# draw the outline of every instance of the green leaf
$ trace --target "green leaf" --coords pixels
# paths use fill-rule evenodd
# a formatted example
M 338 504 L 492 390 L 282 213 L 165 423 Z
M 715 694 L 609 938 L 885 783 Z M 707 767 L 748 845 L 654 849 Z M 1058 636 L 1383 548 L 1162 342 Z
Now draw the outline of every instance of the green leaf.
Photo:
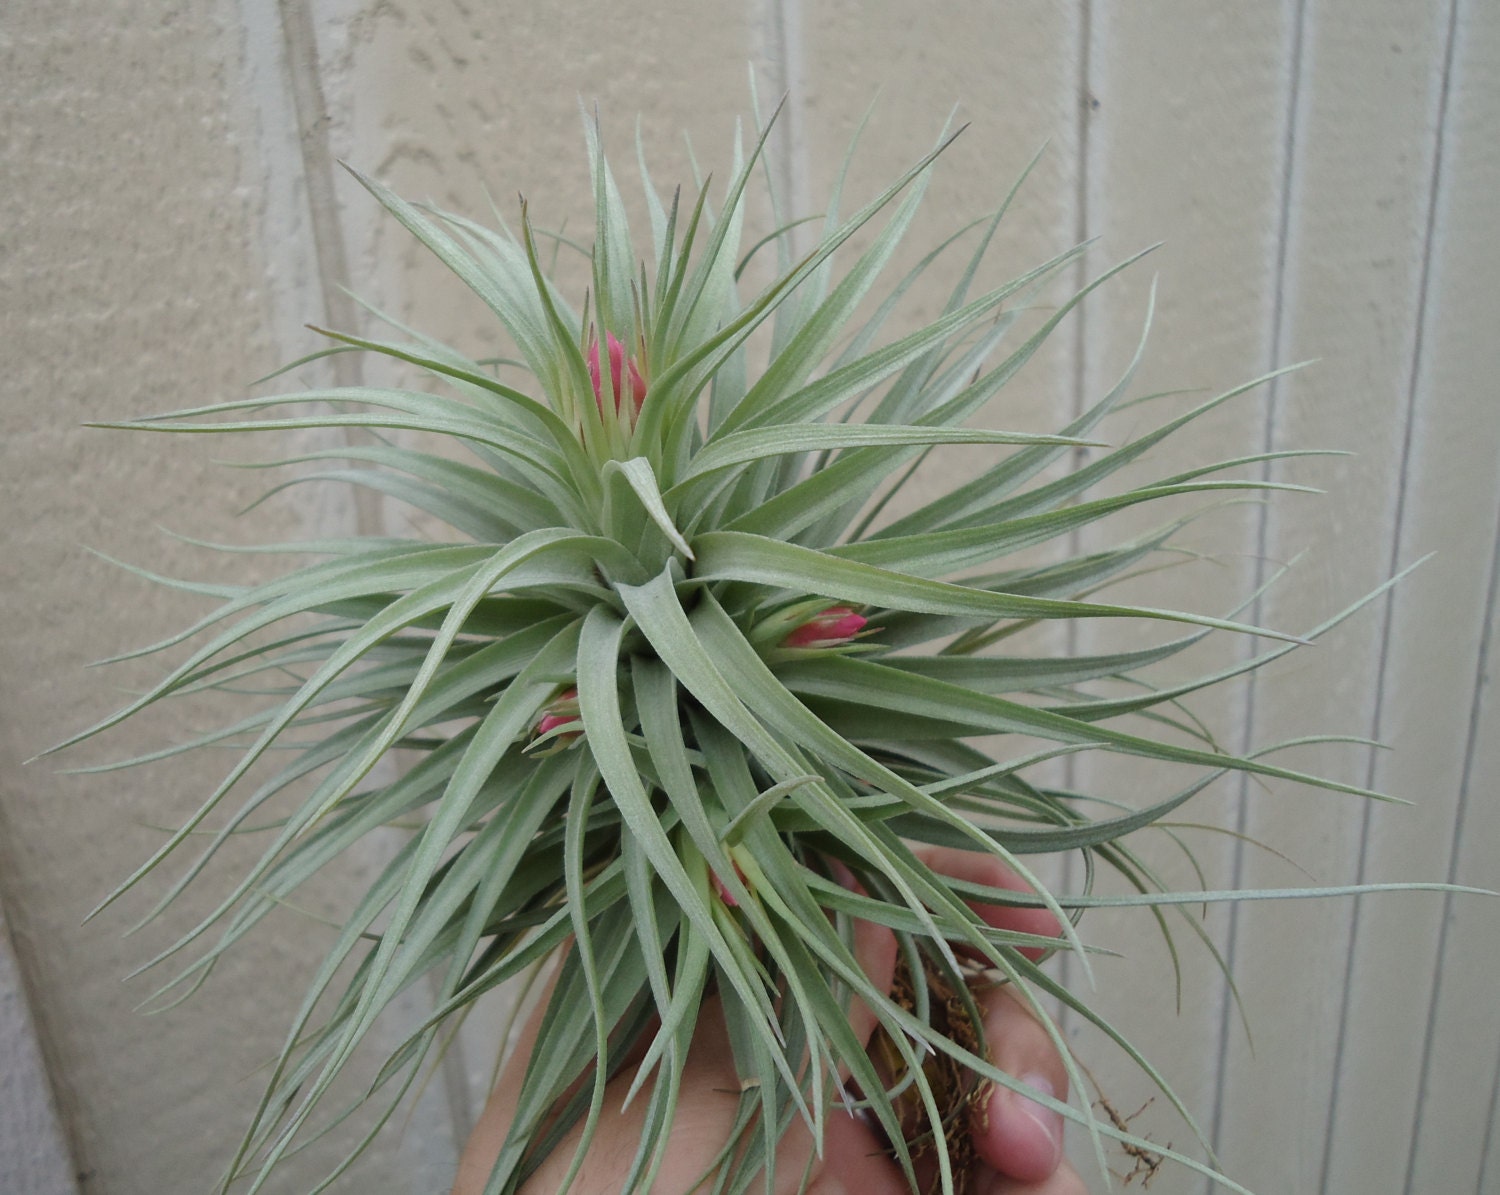
M 615 679 L 625 624 L 598 607 L 586 619 L 578 655 L 579 698 L 587 745 L 630 833 L 637 839 L 653 868 L 721 965 L 748 1006 L 759 1008 L 769 1023 L 772 1014 L 767 996 L 740 973 L 702 895 L 694 888 L 656 815 L 633 761 L 623 725 Z
M 605 468 L 606 475 L 618 471 L 626 480 L 640 501 L 647 514 L 666 536 L 673 546 L 690 560 L 694 559 L 692 550 L 674 523 L 664 504 L 655 474 L 649 462 L 644 458 L 637 457 L 625 462 L 610 461 Z
M 1019 444 L 1058 443 L 1082 446 L 1092 442 L 1043 435 L 928 426 L 810 425 L 751 429 L 726 435 L 711 442 L 693 458 L 692 465 L 674 490 L 674 495 L 693 481 L 723 469 L 776 456 L 828 449 L 892 445 L 979 444 Z
M 1202 615 L 1149 608 L 1018 597 L 884 570 L 800 546 L 740 532 L 724 531 L 700 534 L 693 542 L 699 558 L 693 576 L 698 582 L 735 581 L 820 595 L 837 601 L 924 613 L 965 616 L 977 619 L 1034 618 L 1133 617 L 1181 622 L 1281 639 L 1294 638 L 1278 632 Z
M 876 709 L 896 709 L 916 717 L 929 716 L 964 723 L 973 735 L 1000 733 L 1026 734 L 1064 743 L 1094 742 L 1121 753 L 1198 766 L 1234 769 L 1377 799 L 1384 796 L 1372 790 L 1260 762 L 1253 758 L 1212 753 L 1131 735 L 1092 723 L 1083 723 L 1056 712 L 1049 712 L 879 664 L 836 656 L 785 669 L 786 683 L 802 694 L 831 696 L 849 703 L 858 702 Z

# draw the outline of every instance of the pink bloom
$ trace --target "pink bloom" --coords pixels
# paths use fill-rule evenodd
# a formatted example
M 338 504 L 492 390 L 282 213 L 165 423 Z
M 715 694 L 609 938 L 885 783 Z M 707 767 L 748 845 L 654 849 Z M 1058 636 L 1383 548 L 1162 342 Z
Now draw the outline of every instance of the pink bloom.
M 816 649 L 843 646 L 850 642 L 866 625 L 867 620 L 848 606 L 831 606 L 814 616 L 791 632 L 783 641 L 783 647 Z
M 618 414 L 625 394 L 625 374 L 628 365 L 629 398 L 631 402 L 630 415 L 632 419 L 640 412 L 646 393 L 646 385 L 634 357 L 626 358 L 624 346 L 612 333 L 605 333 L 615 408 Z M 603 414 L 605 399 L 598 342 L 596 338 L 590 345 L 587 354 L 587 364 L 592 386 L 601 415 Z
M 576 688 L 570 688 L 561 693 L 548 704 L 534 729 L 534 736 L 539 738 L 561 727 L 579 724 L 578 694 Z M 575 740 L 583 733 L 580 729 L 572 733 L 559 735 L 549 744 L 561 749 Z
M 724 882 L 717 873 L 710 870 L 710 878 L 717 893 L 724 904 L 730 907 L 738 907 L 739 901 L 733 896 Z M 734 862 L 734 869 L 737 877 L 742 884 L 749 884 L 747 878 L 737 862 Z

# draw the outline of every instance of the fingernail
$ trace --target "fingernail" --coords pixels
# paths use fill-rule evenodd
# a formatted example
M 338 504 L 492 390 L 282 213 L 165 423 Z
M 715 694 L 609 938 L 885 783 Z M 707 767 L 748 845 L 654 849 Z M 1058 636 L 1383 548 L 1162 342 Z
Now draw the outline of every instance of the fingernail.
M 1064 1122 L 1062 1114 L 1021 1095 L 1016 1104 L 1017 1110 L 1033 1120 L 1052 1142 L 1054 1150 L 1054 1167 L 1062 1159 Z M 1049 1097 L 1055 1097 L 1055 1088 L 1046 1075 L 1032 1072 L 1021 1076 L 1021 1083 Z

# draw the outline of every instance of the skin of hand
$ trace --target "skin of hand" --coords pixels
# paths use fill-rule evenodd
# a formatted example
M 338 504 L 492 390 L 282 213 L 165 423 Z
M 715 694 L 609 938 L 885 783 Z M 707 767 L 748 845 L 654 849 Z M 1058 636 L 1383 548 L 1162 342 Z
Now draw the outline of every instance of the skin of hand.
M 976 1159 L 970 1187 L 972 1195 L 1088 1195 L 1085 1185 L 1063 1157 L 1061 1115 L 997 1085 L 972 1120 Z M 677 1115 L 653 1191 L 665 1195 L 688 1195 L 729 1136 L 738 1106 L 739 1083 L 719 1003 L 711 998 L 705 1002 L 684 1071 Z M 990 1057 L 998 1067 L 1033 1087 L 1066 1100 L 1068 1077 L 1050 1037 L 1023 1002 L 1002 986 L 978 995 Z M 868 1124 L 839 1110 L 827 1117 L 823 1156 L 814 1163 L 808 1195 L 910 1195 L 906 1180 Z M 640 1141 L 647 1104 L 644 1092 L 622 1109 L 631 1076 L 625 1074 L 606 1088 L 605 1108 L 588 1153 L 571 1189 L 577 1195 L 618 1195 Z M 452 1195 L 481 1195 L 514 1114 L 520 1084 L 541 1020 L 545 998 L 527 1025 L 462 1155 Z M 1027 886 L 995 859 L 974 853 L 937 849 L 919 853 L 940 874 L 993 887 L 1027 891 Z M 889 987 L 896 965 L 896 942 L 890 931 L 866 922 L 855 923 L 855 955 L 871 978 Z M 799 1118 L 783 1138 L 777 1156 L 777 1195 L 797 1192 L 814 1143 Z M 975 911 L 994 928 L 1056 936 L 1058 925 L 1048 911 L 975 904 Z M 522 1188 L 523 1195 L 552 1195 L 559 1189 L 577 1143 L 576 1135 L 565 1140 Z M 864 1041 L 874 1032 L 874 1014 L 857 1002 L 850 1012 L 851 1024 Z

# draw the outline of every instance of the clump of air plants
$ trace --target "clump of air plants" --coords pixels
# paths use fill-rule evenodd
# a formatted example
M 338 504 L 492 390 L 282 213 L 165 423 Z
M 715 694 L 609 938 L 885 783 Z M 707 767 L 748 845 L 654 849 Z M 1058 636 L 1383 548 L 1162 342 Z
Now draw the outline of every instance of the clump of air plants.
M 568 1129 L 582 1121 L 585 1149 L 604 1084 L 629 1059 L 650 1114 L 626 1189 L 649 1190 L 679 1098 L 678 1082 L 701 1002 L 720 999 L 743 1083 L 739 1141 L 723 1155 L 718 1190 L 746 1190 L 796 1116 L 819 1133 L 830 1108 L 861 1102 L 911 1177 L 913 1154 L 949 1152 L 946 1123 L 982 1082 L 1020 1086 L 988 1062 L 968 980 L 979 970 L 1037 1007 L 1056 1001 L 1125 1040 L 1041 966 L 1047 952 L 1087 953 L 1074 922 L 1092 905 L 1173 903 L 1136 864 L 1130 841 L 1228 771 L 1360 794 L 1363 790 L 1175 733 L 1177 702 L 1276 659 L 1346 617 L 1292 637 L 1203 613 L 1108 604 L 1095 595 L 1166 548 L 1185 520 L 1089 553 L 1022 565 L 1014 557 L 1131 506 L 1179 497 L 1294 488 L 1243 475 L 1266 456 L 1219 461 L 1150 484 L 1109 491 L 1109 481 L 1177 429 L 1256 385 L 1238 386 L 1060 476 L 1051 471 L 1128 398 L 1139 352 L 1116 384 L 1054 436 L 971 427 L 1102 276 L 1040 318 L 1029 304 L 1082 250 L 1067 250 L 1003 285 L 979 289 L 982 262 L 1006 204 L 979 225 L 939 317 L 897 336 L 885 324 L 908 278 L 883 284 L 882 273 L 915 219 L 941 145 L 848 218 L 835 197 L 816 247 L 793 258 L 783 216 L 755 251 L 778 258 L 771 282 L 752 292 L 741 273 L 747 190 L 758 176 L 765 136 L 736 161 L 727 187 L 663 194 L 645 177 L 650 247 L 638 246 L 593 125 L 587 124 L 596 213 L 587 295 L 565 293 L 549 275 L 524 205 L 515 233 L 409 203 L 361 176 L 371 194 L 489 306 L 525 370 L 477 362 L 433 338 L 391 341 L 332 331 L 334 349 L 389 357 L 425 373 L 429 389 L 339 388 L 244 398 L 107 426 L 227 435 L 306 428 L 375 429 L 378 441 L 311 455 L 350 462 L 356 483 L 415 506 L 453 529 L 457 543 L 388 537 L 307 544 L 313 561 L 238 591 L 181 636 L 200 645 L 149 691 L 73 743 L 168 698 L 254 681 L 271 699 L 231 731 L 251 743 L 197 811 L 106 903 L 133 887 L 169 854 L 198 852 L 174 897 L 239 826 L 279 817 L 271 842 L 211 915 L 155 961 L 186 960 L 161 996 L 196 987 L 223 953 L 363 837 L 393 823 L 421 825 L 348 910 L 266 1081 L 264 1098 L 223 1181 L 262 1189 L 283 1157 L 348 1111 L 324 1107 L 336 1079 L 391 1001 L 420 979 L 436 977 L 432 1017 L 385 1061 L 368 1096 L 383 1121 L 408 1092 L 447 1024 L 490 990 L 560 954 L 555 990 L 489 1191 L 513 1192 Z M 1156 647 L 1083 657 L 992 653 L 1013 632 L 1077 618 L 1149 620 L 1184 629 Z M 1146 757 L 1174 778 L 1129 810 L 1054 786 L 1043 763 L 1085 750 Z M 1170 682 L 1132 683 L 1211 633 L 1267 635 L 1274 646 L 1227 671 Z M 929 869 L 913 850 L 926 843 L 996 856 L 1030 889 L 975 891 Z M 929 502 L 888 505 L 936 445 L 969 446 L 986 467 Z M 1119 870 L 1142 890 L 1129 898 L 1047 888 L 1033 861 L 1060 853 Z M 903 965 L 896 995 L 877 988 L 854 962 L 854 918 L 893 929 Z M 1051 910 L 1063 931 L 1056 940 L 989 928 L 970 901 Z M 1100 1157 L 1107 1138 L 1142 1145 L 1125 1129 L 1038 1095 L 1087 1127 Z M 847 1032 L 847 1008 L 858 998 L 879 1021 L 873 1053 Z M 451 457 L 402 445 L 399 431 L 445 439 Z M 770 359 L 757 367 L 746 341 L 769 330 Z M 862 229 L 868 246 L 845 262 L 839 252 Z M 398 749 L 411 763 L 396 773 L 376 767 Z M 1076 1092 L 1086 1087 L 1055 1030 Z M 1210 1165 L 1151 1146 L 1206 1174 Z M 222 742 L 216 731 L 178 750 Z

